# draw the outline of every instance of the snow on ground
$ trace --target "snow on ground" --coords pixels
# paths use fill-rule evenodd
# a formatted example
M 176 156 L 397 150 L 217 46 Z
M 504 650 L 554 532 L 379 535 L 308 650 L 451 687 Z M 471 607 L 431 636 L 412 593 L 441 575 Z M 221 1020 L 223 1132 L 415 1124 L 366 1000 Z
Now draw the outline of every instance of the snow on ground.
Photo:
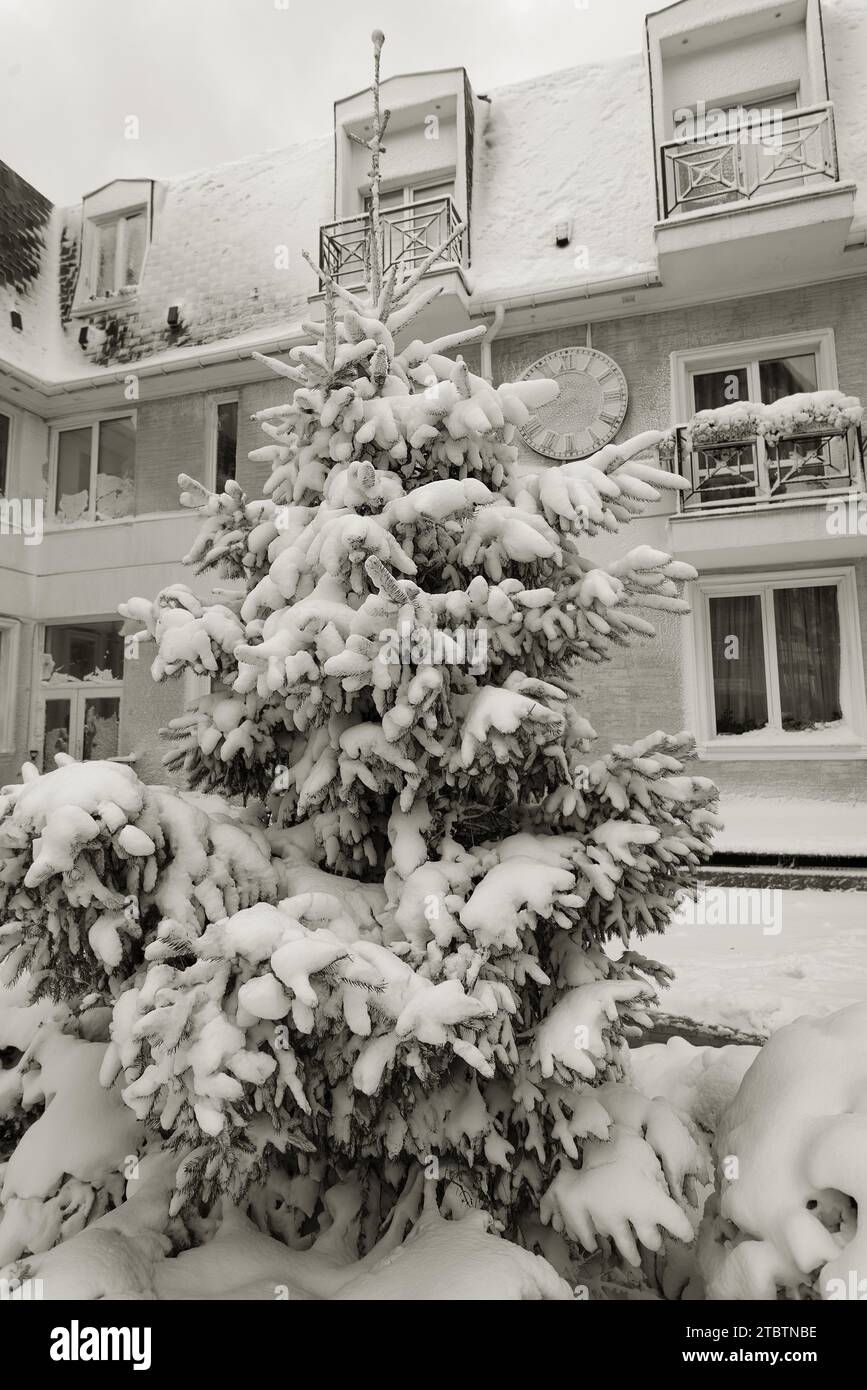
M 717 852 L 754 852 L 759 849 L 766 853 L 791 855 L 802 854 L 842 856 L 867 854 L 867 802 L 838 802 L 805 798 L 741 797 L 722 795 L 719 810 L 725 826 L 714 839 Z
M 768 925 L 763 926 L 755 912 L 756 925 L 702 925 L 702 913 L 683 914 L 682 920 L 673 919 L 666 934 L 647 936 L 636 946 L 641 952 L 675 969 L 675 980 L 669 989 L 660 993 L 661 1007 L 667 1013 L 753 1032 L 770 1033 L 802 1014 L 825 1016 L 851 1004 L 867 1000 L 867 892 L 829 892 L 817 890 L 774 890 L 780 897 L 769 899 L 770 890 L 749 890 L 767 896 L 754 899 L 758 907 L 773 908 L 761 914 Z

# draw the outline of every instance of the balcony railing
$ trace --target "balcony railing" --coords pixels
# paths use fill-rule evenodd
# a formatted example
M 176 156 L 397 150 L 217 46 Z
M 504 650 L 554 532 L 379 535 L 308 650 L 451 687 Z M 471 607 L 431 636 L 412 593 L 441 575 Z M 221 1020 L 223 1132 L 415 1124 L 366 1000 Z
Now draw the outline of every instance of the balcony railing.
M 755 437 L 689 446 L 684 428 L 675 430 L 672 465 L 691 485 L 681 497 L 682 510 L 730 508 L 860 490 L 864 480 L 863 438 L 859 426 L 842 430 L 818 429 L 782 437 L 772 444 L 766 439 Z
M 460 222 L 452 197 L 444 196 L 385 210 L 380 213 L 380 233 L 382 245 L 382 265 L 386 270 L 399 260 L 411 274 L 440 245 L 446 241 Z M 347 287 L 363 284 L 367 278 L 372 230 L 370 213 L 366 212 L 325 225 L 320 228 L 320 264 L 341 284 Z M 462 264 L 461 237 L 448 248 L 433 268 Z
M 725 205 L 742 203 L 776 193 L 813 189 L 838 180 L 839 175 L 832 103 L 784 112 L 769 108 L 718 131 L 707 131 L 665 143 L 661 148 L 663 214 L 666 219 L 673 214 L 710 209 Z

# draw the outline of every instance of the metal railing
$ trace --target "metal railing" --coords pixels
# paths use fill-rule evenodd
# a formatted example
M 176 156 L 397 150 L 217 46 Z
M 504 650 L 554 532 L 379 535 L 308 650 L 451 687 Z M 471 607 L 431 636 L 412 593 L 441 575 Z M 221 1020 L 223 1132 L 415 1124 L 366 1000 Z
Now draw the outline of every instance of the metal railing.
M 387 270 L 399 259 L 411 274 L 435 248 L 447 240 L 460 222 L 452 197 L 445 196 L 420 201 L 400 207 L 383 210 L 380 215 L 380 231 L 383 268 Z M 321 226 L 320 231 L 320 264 L 341 284 L 348 287 L 363 284 L 367 277 L 372 229 L 370 212 L 366 212 Z M 450 246 L 431 270 L 450 264 L 462 265 L 462 237 Z
M 839 174 L 832 103 L 788 111 L 762 110 L 719 131 L 709 131 L 670 141 L 661 146 L 663 215 L 708 209 L 724 205 L 741 203 L 775 191 L 809 190 L 838 180 Z
M 690 489 L 681 495 L 681 510 L 728 508 L 861 489 L 864 479 L 863 437 L 860 428 L 853 425 L 846 429 L 818 428 L 781 437 L 772 444 L 766 439 L 755 436 L 721 442 L 688 445 L 685 427 L 679 427 L 674 433 L 674 447 L 668 456 L 673 469 L 690 482 Z

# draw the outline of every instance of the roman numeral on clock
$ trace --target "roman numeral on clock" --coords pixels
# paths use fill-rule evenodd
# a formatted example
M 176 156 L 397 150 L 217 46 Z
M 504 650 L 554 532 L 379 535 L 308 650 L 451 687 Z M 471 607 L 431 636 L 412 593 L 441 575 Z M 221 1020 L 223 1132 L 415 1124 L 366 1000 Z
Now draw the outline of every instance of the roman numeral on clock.
M 598 417 L 601 422 L 607 425 L 614 425 L 618 423 L 618 416 L 603 410 Z

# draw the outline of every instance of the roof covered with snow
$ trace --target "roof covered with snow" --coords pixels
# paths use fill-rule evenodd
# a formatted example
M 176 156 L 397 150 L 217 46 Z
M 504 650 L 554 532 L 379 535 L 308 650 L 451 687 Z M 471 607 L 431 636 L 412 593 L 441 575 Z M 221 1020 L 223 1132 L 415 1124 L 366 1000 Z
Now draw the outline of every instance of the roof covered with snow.
M 320 226 L 334 217 L 334 135 L 330 134 L 306 143 L 155 184 L 153 231 L 137 293 L 112 309 L 110 336 L 78 344 L 82 319 L 70 311 L 81 252 L 81 209 L 58 210 L 4 165 L 0 169 L 0 361 L 46 382 L 73 382 L 128 363 L 173 362 L 201 344 L 242 344 L 264 334 L 298 335 L 316 282 L 300 251 L 317 254 Z M 585 65 L 503 88 L 477 106 L 471 222 L 470 308 L 486 312 L 493 301 L 536 292 L 548 293 L 657 270 L 654 227 L 657 217 L 649 80 L 643 52 Z M 867 104 L 864 100 L 867 10 L 863 0 L 823 0 L 825 43 L 842 178 L 857 183 L 856 225 L 867 228 Z M 571 242 L 556 247 L 554 227 L 571 223 Z M 175 304 L 181 323 L 170 329 L 166 313 Z M 21 328 L 11 326 L 11 311 L 21 314 Z

